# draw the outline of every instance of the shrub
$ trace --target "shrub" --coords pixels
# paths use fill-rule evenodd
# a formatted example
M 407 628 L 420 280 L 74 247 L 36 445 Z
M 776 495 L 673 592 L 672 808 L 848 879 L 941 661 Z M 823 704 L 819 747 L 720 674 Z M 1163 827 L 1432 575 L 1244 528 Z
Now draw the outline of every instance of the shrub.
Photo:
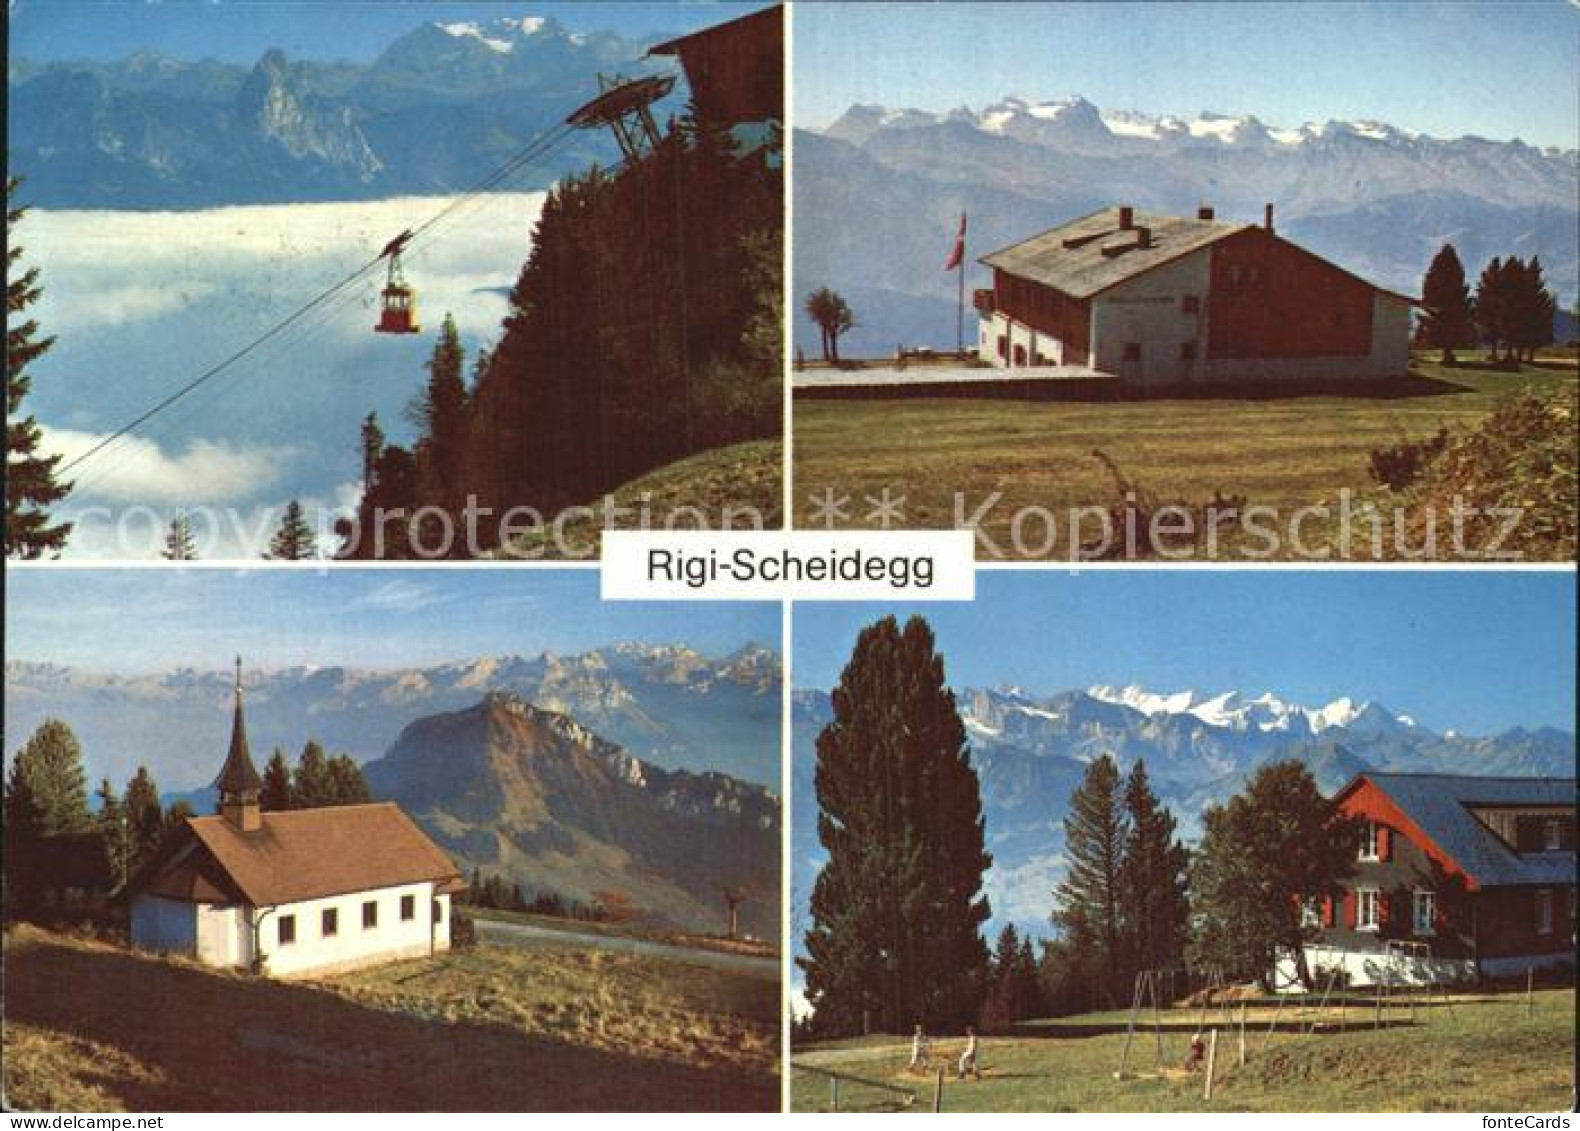
M 1421 478 L 1412 495 L 1410 527 L 1418 540 L 1429 523 L 1435 523 L 1438 541 L 1446 537 L 1456 505 L 1476 511 L 1463 516 L 1462 550 L 1478 554 L 1495 553 L 1529 560 L 1574 561 L 1577 550 L 1577 511 L 1580 507 L 1580 489 L 1577 484 L 1576 417 L 1572 392 L 1544 395 L 1522 394 L 1505 401 L 1473 431 L 1454 441 Z M 1511 533 L 1505 530 L 1507 512 L 1517 509 L 1520 516 Z
M 1447 446 L 1450 437 L 1446 428 L 1440 428 L 1436 434 L 1428 439 L 1412 441 L 1401 437 L 1398 443 L 1392 446 L 1373 450 L 1370 457 L 1370 474 L 1375 481 L 1393 491 L 1401 491 L 1414 484 L 1427 467 L 1440 456 Z
M 453 949 L 464 950 L 475 947 L 477 940 L 475 922 L 471 916 L 458 910 L 452 910 L 451 927 L 451 945 Z

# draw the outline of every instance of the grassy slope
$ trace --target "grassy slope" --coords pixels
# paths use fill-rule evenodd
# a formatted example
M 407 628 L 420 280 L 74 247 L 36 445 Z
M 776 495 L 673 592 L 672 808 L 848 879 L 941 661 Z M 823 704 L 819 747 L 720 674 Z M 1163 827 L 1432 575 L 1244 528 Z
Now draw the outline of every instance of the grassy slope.
M 1249 504 L 1274 506 L 1286 511 L 1336 498 L 1343 487 L 1359 493 L 1375 489 L 1367 471 L 1370 453 L 1403 437 L 1424 438 L 1445 425 L 1452 431 L 1467 431 L 1512 392 L 1578 390 L 1573 364 L 1509 373 L 1471 367 L 1447 369 L 1419 358 L 1416 367 L 1428 396 L 1303 396 L 1280 399 L 1193 398 L 1111 402 L 1032 402 L 988 399 L 798 400 L 794 408 L 796 524 L 809 524 L 812 496 L 831 488 L 858 501 L 887 487 L 906 496 L 904 526 L 934 528 L 954 525 L 954 492 L 965 492 L 967 515 L 998 490 L 1004 494 L 983 527 L 1000 546 L 1009 547 L 1009 517 L 1018 507 L 1050 507 L 1061 519 L 1068 508 L 1116 501 L 1113 482 L 1090 452 L 1100 448 L 1131 478 L 1166 501 L 1206 502 L 1216 490 L 1246 496 Z M 1305 529 L 1308 542 L 1320 544 L 1324 531 L 1315 522 Z M 1068 557 L 1063 531 L 1052 557 Z M 1033 523 L 1027 539 L 1041 540 L 1041 528 Z M 852 509 L 859 526 L 862 507 Z
M 309 983 L 275 983 L 18 926 L 5 937 L 4 1085 L 7 1107 L 37 1110 L 598 1110 L 777 1109 L 778 985 L 680 962 L 573 949 L 535 948 L 531 952 L 487 947 L 434 960 L 411 961 Z
M 614 523 L 617 530 L 640 527 L 642 508 L 647 508 L 653 528 L 664 529 L 670 514 L 682 508 L 688 508 L 675 525 L 679 530 L 697 526 L 693 511 L 701 511 L 711 529 L 720 529 L 727 508 L 736 514 L 734 527 L 748 530 L 749 508 L 762 517 L 763 528 L 774 529 L 783 523 L 783 446 L 779 439 L 749 442 L 708 451 L 660 468 L 612 492 L 615 507 L 628 508 L 633 512 Z M 495 556 L 526 559 L 596 559 L 600 551 L 603 514 L 601 499 L 595 517 L 578 514 L 562 523 L 563 544 L 557 546 L 550 531 L 520 537 Z
M 1370 1006 L 1350 1010 L 1348 1031 L 1303 1036 L 1281 1028 L 1265 1046 L 1262 1031 L 1249 1027 L 1247 1066 L 1235 1066 L 1236 1041 L 1228 1031 L 1220 1032 L 1215 1093 L 1210 1105 L 1202 1097 L 1202 1079 L 1180 1072 L 1196 1011 L 1165 1013 L 1164 1074 L 1155 1071 L 1155 1043 L 1150 1029 L 1141 1030 L 1131 1052 L 1131 1079 L 1114 1080 L 1124 1041 L 1125 1013 L 1096 1014 L 1023 1025 L 1021 1031 L 1048 1036 L 987 1037 L 982 1044 L 983 1081 L 945 1082 L 945 1111 L 1567 1111 L 1574 1082 L 1575 996 L 1573 989 L 1538 991 L 1534 1017 L 1527 1018 L 1523 994 L 1458 1000 L 1451 1013 L 1440 1005 L 1420 1009 L 1413 1025 L 1402 1007 L 1386 1011 L 1384 1029 L 1373 1031 Z M 825 1046 L 801 1055 L 835 1070 L 915 1088 L 920 1098 L 913 1111 L 928 1109 L 932 1084 L 902 1071 L 909 1052 L 890 1038 L 890 1050 L 869 1053 L 858 1045 Z M 826 1110 L 830 1090 L 826 1079 L 797 1072 L 793 1092 L 794 1110 Z M 841 1109 L 882 1108 L 889 1099 L 875 1090 L 842 1084 Z M 958 1052 L 959 1039 L 936 1042 L 939 1053 Z M 1281 1025 L 1287 1026 L 1293 1009 L 1285 1006 Z

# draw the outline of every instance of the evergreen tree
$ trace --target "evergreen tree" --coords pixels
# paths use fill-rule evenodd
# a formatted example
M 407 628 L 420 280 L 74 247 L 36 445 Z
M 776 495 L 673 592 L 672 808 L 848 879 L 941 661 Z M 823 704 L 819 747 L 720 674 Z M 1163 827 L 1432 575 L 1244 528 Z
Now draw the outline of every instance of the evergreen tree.
M 1088 956 L 1097 980 L 1095 988 L 1099 1000 L 1112 1004 L 1120 999 L 1126 970 L 1123 942 L 1121 866 L 1129 830 L 1125 819 L 1118 766 L 1110 755 L 1103 755 L 1089 764 L 1079 787 L 1073 792 L 1064 822 L 1068 868 L 1066 877 L 1054 894 L 1056 907 L 1051 919 L 1076 951 Z
M 72 523 L 52 523 L 47 508 L 65 498 L 72 484 L 56 480 L 56 469 L 62 457 L 39 455 L 41 432 L 34 416 L 24 414 L 24 402 L 32 386 L 26 367 L 49 350 L 56 339 L 38 336 L 39 326 L 26 312 L 42 295 L 37 266 L 21 270 L 22 247 L 16 240 L 15 229 L 28 209 L 13 202 L 21 179 L 11 176 L 7 181 L 7 444 L 5 551 L 8 557 L 32 559 L 61 552 L 72 528 Z
M 1493 361 L 1499 360 L 1499 351 L 1510 339 L 1509 295 L 1511 272 L 1501 259 L 1494 257 L 1484 268 L 1478 280 L 1474 297 L 1473 312 L 1475 323 Z
M 1039 975 L 1038 962 L 1033 949 L 1032 939 L 1023 936 L 1015 966 L 1015 977 L 1017 984 L 1016 998 L 1020 1011 L 1018 1019 L 1022 1020 L 1042 1016 L 1045 1008 Z
M 1189 858 L 1187 850 L 1175 839 L 1176 819 L 1158 800 L 1150 786 L 1144 762 L 1138 760 L 1126 780 L 1124 803 L 1128 830 L 1119 875 L 1120 926 L 1128 972 L 1146 969 L 1174 968 L 1183 957 L 1188 935 L 1189 904 L 1187 895 Z
M 262 789 L 260 793 L 260 808 L 265 811 L 285 811 L 295 807 L 292 791 L 291 771 L 281 749 L 275 748 L 266 765 L 262 778 Z
M 985 850 L 979 782 L 931 629 L 922 618 L 912 618 L 902 630 L 890 616 L 863 630 L 832 697 L 834 718 L 818 737 L 815 785 L 819 807 L 818 834 L 829 855 L 810 896 L 813 922 L 802 964 L 819 1031 L 832 1034 L 861 1032 L 868 1025 L 887 1032 L 907 1032 L 918 1022 L 939 1031 L 956 1030 L 975 1019 L 981 1007 L 988 953 L 979 930 L 991 913 L 979 890 L 991 857 Z
M 1195 964 L 1219 966 L 1229 977 L 1267 978 L 1278 953 L 1294 954 L 1302 983 L 1311 986 L 1302 946 L 1316 931 L 1303 925 L 1305 903 L 1335 891 L 1355 869 L 1358 823 L 1337 813 L 1323 797 L 1305 766 L 1286 760 L 1261 767 L 1242 791 L 1223 804 L 1209 806 L 1204 815 L 1204 835 L 1191 866 L 1192 911 L 1198 926 L 1189 951 Z
M 11 806 L 6 813 L 7 827 L 30 839 L 82 832 L 92 828 L 80 744 L 68 725 L 57 719 L 48 719 L 38 727 L 14 758 L 7 782 L 7 799 Z
M 278 529 L 271 539 L 266 557 L 276 560 L 304 560 L 316 557 L 317 550 L 314 532 L 305 520 L 302 506 L 298 500 L 292 499 L 287 505 Z
M 333 783 L 330 778 L 329 764 L 324 749 L 318 742 L 309 740 L 306 744 L 295 768 L 292 785 L 292 792 L 295 808 L 303 809 L 320 808 L 334 803 Z
M 329 759 L 327 769 L 330 803 L 337 805 L 365 804 L 371 797 L 360 766 L 346 754 L 338 754 Z
M 385 448 L 386 438 L 377 416 L 377 412 L 370 412 L 364 420 L 361 430 L 361 462 L 363 477 L 363 496 L 373 493 L 376 468 Z
M 419 431 L 418 457 L 424 501 L 454 511 L 460 510 L 465 494 L 464 471 L 468 433 L 468 398 L 463 373 L 465 355 L 453 317 L 447 314 L 427 366 L 430 377 L 410 409 L 410 420 Z
M 122 802 L 108 778 L 104 778 L 98 791 L 99 808 L 96 817 L 96 823 L 105 846 L 105 856 L 109 871 L 109 884 L 112 892 L 120 889 L 127 880 L 132 856 L 131 839 Z
M 162 807 L 158 788 L 147 767 L 140 764 L 126 789 L 124 803 L 129 842 L 129 869 L 134 872 L 144 864 L 162 840 L 165 829 L 165 814 Z
M 1536 350 L 1552 344 L 1554 319 L 1556 312 L 1556 297 L 1546 286 L 1539 257 L 1533 256 L 1527 263 L 1518 259 L 1510 260 L 1507 296 L 1509 343 L 1512 353 L 1534 362 Z
M 171 521 L 167 531 L 162 557 L 166 560 L 181 561 L 197 560 L 198 556 L 189 521 L 185 513 L 178 513 Z
M 174 829 L 186 821 L 196 816 L 195 811 L 190 803 L 184 800 L 180 800 L 169 806 L 164 815 L 164 824 L 167 829 Z
M 988 987 L 980 1018 L 981 1027 L 990 1031 L 1005 1031 L 1024 1016 L 1023 985 L 1020 975 L 1021 940 L 1013 924 L 1006 924 L 1001 930 L 994 949 L 989 970 Z
M 1463 266 L 1452 244 L 1445 244 L 1433 259 L 1424 277 L 1422 291 L 1422 344 L 1429 348 L 1440 349 L 1442 364 L 1454 364 L 1454 349 L 1471 347 L 1475 339 L 1475 327 L 1471 297 Z

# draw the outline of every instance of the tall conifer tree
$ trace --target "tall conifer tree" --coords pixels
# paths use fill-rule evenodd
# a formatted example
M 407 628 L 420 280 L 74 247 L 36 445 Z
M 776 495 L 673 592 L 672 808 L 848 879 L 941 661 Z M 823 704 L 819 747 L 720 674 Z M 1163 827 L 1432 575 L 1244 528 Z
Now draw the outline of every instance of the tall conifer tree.
M 61 457 L 39 455 L 40 429 L 34 417 L 24 414 L 24 403 L 32 384 L 26 367 L 52 348 L 54 337 L 39 337 L 39 326 L 26 312 L 42 295 L 38 267 L 21 269 L 22 246 L 16 242 L 15 229 L 28 209 L 13 202 L 20 179 L 13 177 L 7 180 L 7 441 L 5 555 L 28 559 L 57 554 L 64 548 L 72 523 L 52 523 L 47 508 L 65 497 L 72 485 L 58 481 L 55 473 Z
M 1187 894 L 1188 851 L 1175 838 L 1176 821 L 1170 811 L 1162 806 L 1150 786 L 1144 761 L 1137 761 L 1126 778 L 1124 801 L 1128 831 L 1119 873 L 1121 930 L 1127 971 L 1174 968 L 1185 954 L 1189 909 Z
M 1087 957 L 1098 982 L 1096 989 L 1099 1000 L 1118 1001 L 1124 976 L 1120 899 L 1121 889 L 1120 872 L 1128 830 L 1124 814 L 1119 771 L 1113 758 L 1105 754 L 1089 764 L 1080 786 L 1071 795 L 1068 813 L 1064 819 L 1066 856 L 1069 862 L 1066 877 L 1055 892 L 1054 924 L 1061 928 L 1072 949 Z
M 130 868 L 133 872 L 143 863 L 158 845 L 163 836 L 165 828 L 165 814 L 162 807 L 158 787 L 146 766 L 140 765 L 126 788 L 124 804 L 130 844 Z
M 906 1033 L 918 1022 L 943 1032 L 974 1022 L 981 1006 L 988 955 L 979 929 L 991 914 L 980 884 L 992 857 L 985 850 L 979 782 L 931 629 L 922 618 L 912 618 L 903 629 L 890 616 L 863 630 L 832 697 L 834 718 L 817 739 L 818 833 L 830 856 L 811 893 L 812 928 L 807 936 L 808 957 L 801 960 L 819 1031 L 849 1034 L 867 1028 Z
M 282 750 L 275 748 L 262 774 L 262 789 L 260 793 L 260 808 L 266 811 L 282 811 L 294 808 L 291 773 Z

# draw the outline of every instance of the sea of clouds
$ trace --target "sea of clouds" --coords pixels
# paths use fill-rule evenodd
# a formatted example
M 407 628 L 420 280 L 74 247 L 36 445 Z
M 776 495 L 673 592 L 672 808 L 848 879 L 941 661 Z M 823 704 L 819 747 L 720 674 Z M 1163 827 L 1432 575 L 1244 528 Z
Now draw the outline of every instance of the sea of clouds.
M 543 193 L 511 193 L 474 198 L 434 227 L 405 257 L 407 280 L 417 288 L 424 333 L 406 337 L 373 334 L 383 270 L 375 272 L 70 474 L 75 489 L 57 513 L 80 521 L 65 556 L 75 558 L 147 556 L 160 529 L 177 511 L 226 507 L 237 516 L 202 532 L 206 556 L 257 556 L 267 538 L 269 520 L 293 497 L 311 509 L 349 505 L 357 495 L 359 428 L 367 412 L 376 410 L 392 442 L 410 439 L 403 411 L 423 382 L 434 334 L 446 312 L 454 316 L 471 360 L 477 349 L 497 343 L 511 287 L 527 257 Z M 27 264 L 40 267 L 44 295 L 32 312 L 56 345 L 30 367 L 34 387 L 27 406 L 40 422 L 47 446 L 70 460 L 255 338 L 378 254 L 389 238 L 442 212 L 454 198 L 399 198 L 373 202 L 228 207 L 194 212 L 30 211 L 15 233 Z

